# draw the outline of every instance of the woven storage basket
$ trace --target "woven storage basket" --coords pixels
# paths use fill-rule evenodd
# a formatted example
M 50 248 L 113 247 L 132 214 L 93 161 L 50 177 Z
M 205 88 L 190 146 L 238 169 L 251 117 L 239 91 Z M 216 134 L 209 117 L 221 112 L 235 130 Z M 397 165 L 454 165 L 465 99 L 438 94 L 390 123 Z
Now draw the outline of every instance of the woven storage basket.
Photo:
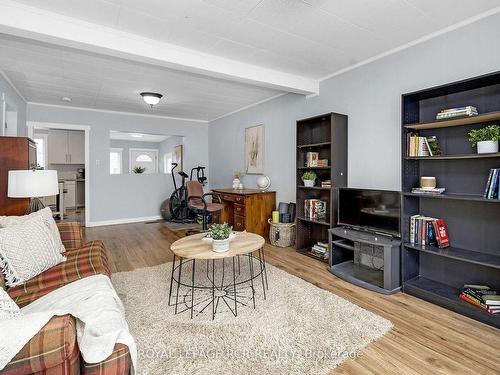
M 289 247 L 294 245 L 295 241 L 296 232 L 295 223 L 274 223 L 268 218 L 268 222 L 270 225 L 270 229 L 269 236 L 271 245 L 279 247 Z

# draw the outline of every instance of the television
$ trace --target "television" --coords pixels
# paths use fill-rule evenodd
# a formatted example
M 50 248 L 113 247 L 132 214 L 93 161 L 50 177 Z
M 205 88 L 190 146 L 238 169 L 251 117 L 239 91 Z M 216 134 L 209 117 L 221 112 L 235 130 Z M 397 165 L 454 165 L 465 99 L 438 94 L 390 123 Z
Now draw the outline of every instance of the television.
M 354 228 L 397 237 L 400 237 L 400 221 L 401 197 L 400 192 L 394 191 L 345 188 L 340 188 L 338 192 L 338 224 Z

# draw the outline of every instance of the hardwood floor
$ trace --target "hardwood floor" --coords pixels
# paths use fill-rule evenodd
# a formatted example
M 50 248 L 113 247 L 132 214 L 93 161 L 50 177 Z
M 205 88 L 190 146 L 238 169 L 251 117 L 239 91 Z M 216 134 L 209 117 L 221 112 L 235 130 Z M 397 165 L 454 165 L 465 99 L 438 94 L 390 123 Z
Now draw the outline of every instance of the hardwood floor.
M 335 374 L 500 374 L 500 330 L 488 326 L 411 296 L 401 293 L 390 296 L 381 295 L 352 285 L 339 279 L 328 272 L 324 263 L 299 254 L 290 248 L 281 249 L 266 245 L 266 261 L 321 288 L 328 290 L 344 298 L 393 322 L 394 326 L 392 331 L 362 351 L 362 355 L 355 360 L 349 359 L 330 373 Z M 105 242 L 112 272 L 128 271 L 138 268 L 152 266 L 171 261 L 172 255 L 169 249 L 170 243 L 183 236 L 184 232 L 172 232 L 162 223 L 148 224 L 140 223 L 87 229 L 87 239 L 100 239 Z

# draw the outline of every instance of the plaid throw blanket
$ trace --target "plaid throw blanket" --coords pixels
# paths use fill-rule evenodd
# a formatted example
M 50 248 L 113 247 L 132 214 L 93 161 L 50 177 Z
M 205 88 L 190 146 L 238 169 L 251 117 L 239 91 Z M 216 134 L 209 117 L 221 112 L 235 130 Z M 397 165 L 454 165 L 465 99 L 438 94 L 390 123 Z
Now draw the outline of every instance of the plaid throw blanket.
M 75 281 L 45 295 L 21 309 L 22 316 L 0 322 L 0 370 L 4 368 L 7 364 L 40 329 L 54 316 L 70 314 L 77 319 L 77 340 L 83 359 L 88 363 L 98 363 L 106 359 L 112 354 L 115 344 L 120 343 L 128 346 L 134 368 L 136 367 L 137 355 L 136 345 L 129 331 L 125 318 L 123 306 L 112 285 L 109 277 L 102 275 L 96 275 Z

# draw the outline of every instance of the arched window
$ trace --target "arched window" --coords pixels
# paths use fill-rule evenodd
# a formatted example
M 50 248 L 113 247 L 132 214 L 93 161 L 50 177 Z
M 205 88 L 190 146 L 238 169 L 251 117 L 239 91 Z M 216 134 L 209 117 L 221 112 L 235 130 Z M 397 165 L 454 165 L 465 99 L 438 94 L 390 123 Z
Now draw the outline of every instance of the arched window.
M 153 159 L 149 156 L 144 154 L 140 154 L 142 155 L 137 156 L 135 160 L 137 162 L 153 162 Z

